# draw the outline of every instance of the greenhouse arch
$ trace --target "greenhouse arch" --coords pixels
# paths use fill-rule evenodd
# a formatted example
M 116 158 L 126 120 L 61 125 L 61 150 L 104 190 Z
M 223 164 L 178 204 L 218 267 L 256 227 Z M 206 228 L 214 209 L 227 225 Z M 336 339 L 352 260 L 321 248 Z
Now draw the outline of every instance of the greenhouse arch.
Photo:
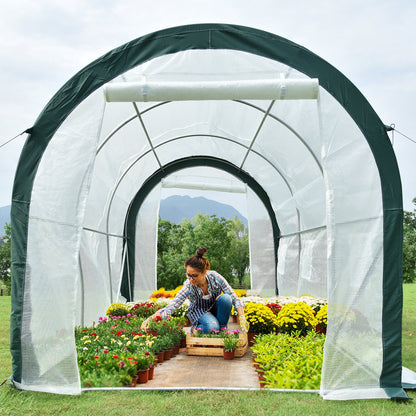
M 274 246 L 274 264 L 277 264 L 277 254 L 280 232 L 275 215 L 266 192 L 256 181 L 245 172 L 227 161 L 212 157 L 197 156 L 193 156 L 188 158 L 172 162 L 156 172 L 145 182 L 132 201 L 126 218 L 125 235 L 126 241 L 134 242 L 136 239 L 136 219 L 141 206 L 144 200 L 151 190 L 165 177 L 179 170 L 197 166 L 210 166 L 228 172 L 237 177 L 249 186 L 257 195 L 265 207 L 271 221 Z M 121 294 L 130 301 L 132 301 L 132 293 L 134 293 L 134 280 L 128 276 L 133 274 L 134 268 L 134 254 L 135 250 L 134 243 L 127 246 L 130 253 L 126 258 L 130 259 L 130 264 L 124 268 L 123 275 L 123 279 L 121 283 Z M 275 290 L 277 295 L 277 280 Z
M 143 36 L 109 52 L 80 71 L 57 92 L 38 117 L 23 148 L 15 178 L 12 201 L 12 290 L 11 345 L 14 384 L 23 389 L 75 394 L 81 391 L 72 329 L 84 318 L 89 321 L 104 313 L 110 299 L 120 297 L 125 225 L 132 202 L 143 197 L 148 179 L 179 161 L 211 160 L 237 168 L 258 184 L 273 224 L 274 238 L 280 237 L 276 272 L 280 294 L 327 294 L 329 307 L 321 395 L 327 399 L 405 397 L 401 382 L 402 242 L 402 207 L 401 184 L 396 159 L 383 123 L 356 87 L 336 69 L 311 51 L 276 35 L 251 28 L 222 24 L 202 24 L 171 28 Z M 345 319 L 347 310 L 358 310 L 366 319 L 352 326 Z M 353 348 L 361 331 L 368 331 L 360 340 L 361 355 Z M 103 279 L 103 267 L 108 264 L 110 281 Z

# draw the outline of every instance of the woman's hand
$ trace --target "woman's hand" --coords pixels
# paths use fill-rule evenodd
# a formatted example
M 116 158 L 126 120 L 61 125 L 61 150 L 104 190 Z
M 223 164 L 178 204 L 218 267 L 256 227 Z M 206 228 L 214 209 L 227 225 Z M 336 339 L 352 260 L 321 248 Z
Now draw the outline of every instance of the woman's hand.
M 249 324 L 246 319 L 244 314 L 243 314 L 239 316 L 239 319 L 240 325 L 243 331 L 247 333 L 249 329 Z
M 151 320 L 163 319 L 162 318 L 162 316 L 160 312 L 158 310 L 157 312 L 149 317 L 142 323 L 141 328 L 142 330 L 146 330 Z
M 240 325 L 243 331 L 247 333 L 249 329 L 249 324 L 246 319 L 244 313 L 244 308 L 242 307 L 237 308 L 237 310 L 239 317 L 239 319 Z

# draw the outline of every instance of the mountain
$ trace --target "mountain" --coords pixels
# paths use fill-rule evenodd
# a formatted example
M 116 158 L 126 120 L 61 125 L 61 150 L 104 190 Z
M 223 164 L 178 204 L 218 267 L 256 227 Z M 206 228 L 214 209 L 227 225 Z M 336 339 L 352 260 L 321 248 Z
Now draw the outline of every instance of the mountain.
M 4 234 L 4 226 L 6 222 L 10 223 L 10 211 L 11 207 L 10 205 L 8 206 L 0 207 L 0 236 L 3 236 Z
M 175 223 L 180 223 L 184 217 L 190 220 L 199 212 L 203 214 L 215 215 L 219 218 L 223 217 L 231 219 L 233 220 L 236 215 L 246 226 L 248 223 L 247 219 L 237 210 L 233 206 L 221 203 L 201 197 L 194 197 L 174 195 L 162 200 L 161 199 L 159 215 L 163 219 Z
M 161 199 L 159 216 L 163 219 L 175 223 L 180 223 L 184 217 L 190 220 L 199 212 L 203 214 L 215 215 L 219 218 L 223 217 L 231 219 L 233 220 L 236 215 L 246 226 L 248 223 L 247 219 L 237 210 L 233 206 L 221 203 L 201 197 L 194 197 L 174 195 L 162 200 Z M 4 226 L 6 222 L 10 223 L 10 211 L 11 205 L 8 206 L 0 207 L 0 236 L 4 235 Z

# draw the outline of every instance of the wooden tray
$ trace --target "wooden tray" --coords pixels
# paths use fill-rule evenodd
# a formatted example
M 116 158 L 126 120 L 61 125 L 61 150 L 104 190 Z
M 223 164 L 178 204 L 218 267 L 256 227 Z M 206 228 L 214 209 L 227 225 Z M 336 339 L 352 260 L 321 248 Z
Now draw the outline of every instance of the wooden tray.
M 187 355 L 219 356 L 223 356 L 223 352 L 224 346 L 222 338 L 216 338 L 194 337 L 188 333 L 186 337 L 186 349 Z M 239 339 L 235 353 L 235 357 L 241 357 L 247 352 L 248 346 L 247 333 L 239 333 Z

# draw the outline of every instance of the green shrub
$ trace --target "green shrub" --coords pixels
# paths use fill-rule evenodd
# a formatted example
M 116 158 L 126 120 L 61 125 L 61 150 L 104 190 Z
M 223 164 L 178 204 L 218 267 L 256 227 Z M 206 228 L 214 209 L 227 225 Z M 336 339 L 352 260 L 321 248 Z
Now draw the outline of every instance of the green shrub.
M 315 390 L 320 389 L 321 373 L 323 358 L 323 348 L 325 336 L 311 331 L 305 336 L 300 336 L 299 332 L 293 335 L 285 334 L 266 334 L 258 336 L 255 343 L 252 348 L 255 361 L 259 367 L 259 371 L 264 372 L 264 379 L 265 387 L 280 389 L 308 389 Z

